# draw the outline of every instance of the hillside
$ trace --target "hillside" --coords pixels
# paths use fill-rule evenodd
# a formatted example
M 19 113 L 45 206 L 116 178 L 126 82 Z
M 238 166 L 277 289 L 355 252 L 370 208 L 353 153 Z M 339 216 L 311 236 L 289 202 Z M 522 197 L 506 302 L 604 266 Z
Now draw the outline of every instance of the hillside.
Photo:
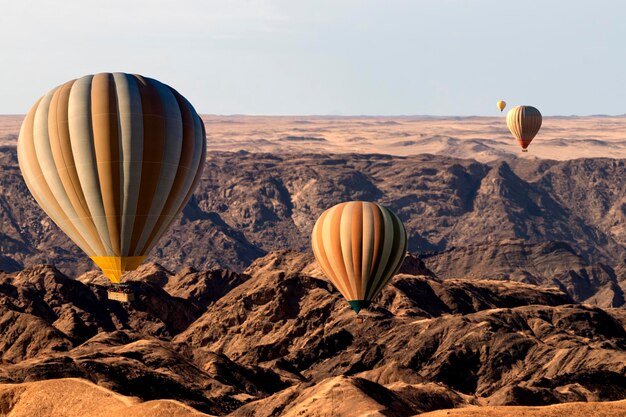
M 208 271 L 182 270 L 175 274 L 151 263 L 137 271 L 130 282 L 139 298 L 127 305 L 108 301 L 99 277 L 90 273 L 73 280 L 49 266 L 34 266 L 19 272 L 0 274 L 0 384 L 80 377 L 116 393 L 146 401 L 169 399 L 179 401 L 205 414 L 234 416 L 317 415 L 324 410 L 349 417 L 357 403 L 362 414 L 408 417 L 422 412 L 466 406 L 543 405 L 576 401 L 614 401 L 626 398 L 626 317 L 620 309 L 605 309 L 575 303 L 563 291 L 516 282 L 479 279 L 439 279 L 412 257 L 368 311 L 358 320 L 340 295 L 322 278 L 310 255 L 281 251 L 257 260 L 242 274 L 218 270 Z M 0 402 L 5 411 L 20 404 L 6 396 Z
M 381 155 L 311 155 L 285 156 L 243 153 L 210 153 L 202 181 L 183 213 L 152 253 L 151 259 L 170 269 L 188 266 L 198 269 L 227 268 L 241 271 L 255 259 L 270 251 L 289 249 L 302 251 L 309 250 L 309 236 L 315 221 L 322 211 L 339 202 L 358 199 L 378 201 L 398 214 L 409 231 L 409 251 L 423 254 L 480 244 L 498 245 L 503 241 L 520 238 L 524 243 L 565 242 L 588 265 L 600 263 L 617 269 L 625 260 L 626 170 L 624 161 L 611 159 L 584 159 L 560 162 L 550 161 L 499 162 L 489 165 L 467 160 L 428 155 L 397 157 Z M 12 271 L 37 263 L 53 264 L 69 274 L 78 275 L 94 267 L 41 211 L 26 189 L 17 166 L 14 147 L 0 148 L 0 162 L 4 168 L 0 184 L 0 269 Z
M 406 133 L 424 121 L 437 127 L 438 119 L 384 120 L 365 118 L 353 126 L 384 138 L 372 147 L 340 146 L 345 137 L 335 136 L 345 120 L 334 125 L 327 120 L 289 121 L 303 126 L 285 137 L 279 125 L 266 142 L 252 140 L 241 149 L 282 150 L 270 153 L 222 152 L 216 138 L 202 179 L 192 199 L 142 267 L 125 277 L 138 297 L 131 305 L 106 300 L 107 281 L 43 213 L 27 191 L 17 166 L 12 130 L 1 130 L 0 166 L 0 414 L 23 415 L 35 405 L 59 415 L 201 415 L 245 417 L 353 415 L 407 417 L 433 411 L 437 415 L 535 416 L 620 415 L 626 414 L 626 314 L 622 308 L 626 302 L 626 166 L 621 159 L 598 158 L 551 160 L 512 157 L 499 138 L 493 142 L 425 137 L 389 147 L 394 156 L 368 152 L 384 150 L 393 132 Z M 410 253 L 400 271 L 369 310 L 357 317 L 321 273 L 309 250 L 309 236 L 315 220 L 328 206 L 354 199 L 378 201 L 398 214 L 408 228 Z M 236 149 L 241 129 L 258 129 L 248 120 L 228 131 L 224 119 L 206 118 L 219 135 L 235 137 L 229 149 Z M 399 152 L 428 143 L 447 156 Z M 467 156 L 469 145 L 477 160 L 449 156 Z M 621 118 L 606 118 L 617 130 Z M 325 147 L 350 153 L 328 154 Z M 594 142 L 594 152 L 607 145 Z M 584 130 L 576 140 L 586 141 Z

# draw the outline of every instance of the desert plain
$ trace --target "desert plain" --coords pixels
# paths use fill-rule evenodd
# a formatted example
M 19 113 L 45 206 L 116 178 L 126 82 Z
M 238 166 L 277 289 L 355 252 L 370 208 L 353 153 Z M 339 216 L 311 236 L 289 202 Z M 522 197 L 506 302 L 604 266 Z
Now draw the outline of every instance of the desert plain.
M 255 152 L 334 153 L 376 153 L 402 156 L 426 153 L 454 157 L 475 159 L 482 162 L 503 158 L 517 157 L 562 160 L 591 157 L 626 158 L 626 116 L 566 116 L 544 117 L 540 133 L 527 154 L 523 154 L 506 127 L 505 113 L 492 117 L 381 116 L 278 116 L 202 115 L 207 131 L 207 150 L 232 152 L 241 151 Z M 0 115 L 0 145 L 14 145 L 24 116 L 18 115 Z
M 207 149 L 218 151 L 280 152 L 355 153 L 377 153 L 401 156 L 417 154 L 431 154 L 474 159 L 484 162 L 502 158 L 519 157 L 561 160 L 589 157 L 626 158 L 626 116 L 544 117 L 540 133 L 527 154 L 523 154 L 506 126 L 505 112 L 496 117 L 440 117 L 418 116 L 390 117 L 322 117 L 308 116 L 304 117 L 224 116 L 203 116 L 207 130 L 211 132 Z

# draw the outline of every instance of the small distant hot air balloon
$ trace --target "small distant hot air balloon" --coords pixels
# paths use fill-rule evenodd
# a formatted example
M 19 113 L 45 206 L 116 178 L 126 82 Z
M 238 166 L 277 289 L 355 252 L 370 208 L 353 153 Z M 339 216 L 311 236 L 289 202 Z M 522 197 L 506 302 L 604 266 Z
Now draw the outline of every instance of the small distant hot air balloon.
M 506 118 L 506 122 L 509 129 L 515 137 L 522 148 L 522 152 L 527 152 L 527 148 L 540 129 L 542 122 L 542 116 L 537 108 L 530 106 L 516 106 L 509 111 Z
M 362 308 L 366 308 L 399 269 L 405 257 L 407 249 L 407 235 L 401 220 L 388 209 L 375 203 L 357 201 L 338 204 L 322 213 L 314 227 L 311 238 L 314 255 L 325 274 L 346 299 L 357 314 Z
M 70 81 L 52 90 L 37 101 L 23 121 L 18 141 L 18 155 L 21 172 L 30 191 L 41 207 L 54 221 L 101 269 L 114 284 L 118 284 L 123 273 L 138 267 L 190 198 L 203 169 L 206 147 L 204 125 L 191 104 L 174 89 L 154 79 L 122 73 L 100 73 Z
M 506 106 L 506 102 L 502 100 L 501 100 L 497 102 L 497 108 L 502 112 Z

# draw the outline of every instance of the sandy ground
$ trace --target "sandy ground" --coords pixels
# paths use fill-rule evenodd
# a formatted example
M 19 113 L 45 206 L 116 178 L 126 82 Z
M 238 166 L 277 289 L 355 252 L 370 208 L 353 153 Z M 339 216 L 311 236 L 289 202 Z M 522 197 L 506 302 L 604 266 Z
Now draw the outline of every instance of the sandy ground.
M 545 118 L 541 130 L 527 152 L 523 154 L 506 126 L 504 117 L 442 118 L 412 117 L 280 117 L 204 116 L 210 150 L 239 150 L 273 152 L 289 151 L 302 152 L 333 152 L 380 153 L 398 155 L 428 153 L 462 157 L 486 161 L 504 157 L 536 157 L 559 160 L 586 157 L 605 157 L 626 158 L 626 117 L 597 117 Z
M 419 414 L 420 417 L 622 417 L 626 416 L 626 400 L 621 401 L 597 403 L 569 403 L 538 407 L 509 406 L 505 407 L 473 407 L 445 410 L 440 410 L 428 413 Z
M 0 384 L 0 415 L 14 417 L 42 417 L 46 416 L 65 417 L 115 417 L 119 416 L 136 417 L 211 417 L 176 401 L 168 400 L 157 400 L 142 402 L 134 397 L 127 397 L 113 392 L 83 379 L 66 378 L 60 379 L 15 384 Z
M 114 417 L 118 416 L 137 417 L 210 417 L 177 401 L 167 400 L 156 400 L 143 402 L 134 397 L 128 397 L 118 394 L 85 380 L 73 378 L 61 379 L 13 384 L 0 384 L 0 415 L 7 415 L 13 417 L 42 417 L 46 416 L 67 417 Z M 540 407 L 472 407 L 442 410 L 418 415 L 422 417 L 622 417 L 626 415 L 626 400 L 622 401 L 597 403 L 571 403 Z M 285 415 L 318 417 L 327 416 L 343 417 L 352 416 L 383 416 L 378 405 L 368 397 L 369 402 L 341 403 L 325 401 L 315 407 L 314 402 L 330 387 L 314 387 L 316 396 L 305 399 Z M 352 398 L 362 400 L 360 395 Z
M 484 162 L 500 158 L 516 157 L 554 159 L 561 160 L 585 157 L 603 157 L 626 158 L 626 117 L 545 117 L 541 130 L 527 153 L 521 153 L 520 149 L 506 127 L 504 113 L 500 117 L 378 117 L 278 116 L 203 116 L 206 126 L 209 150 L 264 152 L 285 152 L 380 153 L 398 155 L 428 153 L 476 159 Z M 0 146 L 14 143 L 23 116 L 0 116 Z
M 20 115 L 0 115 L 0 146 L 11 144 L 14 144 L 17 137 L 19 133 L 20 127 L 24 116 Z

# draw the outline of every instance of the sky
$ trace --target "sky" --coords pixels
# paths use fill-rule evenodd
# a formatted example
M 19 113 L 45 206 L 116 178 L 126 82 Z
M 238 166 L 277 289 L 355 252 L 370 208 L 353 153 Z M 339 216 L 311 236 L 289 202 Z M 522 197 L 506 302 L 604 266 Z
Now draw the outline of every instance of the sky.
M 0 114 L 23 114 L 42 95 L 59 84 L 87 74 L 121 71 L 140 74 L 161 80 L 186 96 L 201 114 L 314 115 L 497 115 L 496 100 L 505 99 L 510 105 L 529 104 L 539 108 L 544 115 L 626 114 L 626 3 L 622 0 L 522 0 L 282 0 L 0 0 Z

